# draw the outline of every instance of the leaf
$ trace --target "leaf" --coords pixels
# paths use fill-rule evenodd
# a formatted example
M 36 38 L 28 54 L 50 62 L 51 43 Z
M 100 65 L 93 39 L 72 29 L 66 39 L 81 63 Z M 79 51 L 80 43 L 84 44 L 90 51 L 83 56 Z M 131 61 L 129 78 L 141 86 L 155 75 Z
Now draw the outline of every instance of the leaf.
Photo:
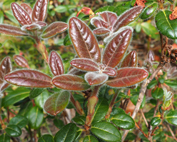
M 109 86 L 114 87 L 126 87 L 134 85 L 141 82 L 148 77 L 148 72 L 146 70 L 139 68 L 124 68 L 117 70 L 117 76 L 115 78 L 111 79 L 110 79 L 105 83 Z
M 72 119 L 72 122 L 73 120 L 76 124 L 80 125 L 84 125 L 85 123 L 86 117 L 84 116 L 77 116 Z
M 7 75 L 4 77 L 6 81 L 12 84 L 20 86 L 32 87 L 41 88 L 52 87 L 51 79 L 52 81 L 51 77 L 50 77 L 45 74 L 35 70 L 18 70 L 13 72 L 12 72 Z
M 5 130 L 8 135 L 12 137 L 17 137 L 21 135 L 22 133 L 21 129 L 16 125 L 8 125 Z
M 101 27 L 99 28 L 97 28 L 93 30 L 93 33 L 96 35 L 108 35 L 109 33 L 111 31 L 105 28 Z
M 47 13 L 47 10 L 48 0 L 37 0 L 33 8 L 32 14 L 32 18 L 33 22 L 44 21 L 46 17 Z
M 168 10 L 163 10 L 159 12 L 158 12 L 155 18 L 156 24 L 157 29 L 164 35 L 171 39 L 176 39 L 177 37 L 177 29 L 176 22 L 177 24 L 177 19 L 173 20 L 169 20 L 169 16 L 172 12 Z
M 9 20 L 16 24 L 20 24 L 19 23 L 15 17 L 14 16 L 12 11 L 10 10 L 8 11 L 4 11 L 5 14 Z
M 132 95 L 130 99 L 133 104 L 136 105 L 138 101 L 139 95 L 133 95 L 133 97 Z M 141 110 L 144 106 L 146 102 L 146 98 L 145 95 L 141 104 L 140 108 Z
M 26 11 L 29 15 L 30 17 L 32 14 L 32 9 L 28 4 L 24 3 L 22 3 L 21 6 L 25 11 L 26 9 Z
M 156 117 L 152 118 L 150 123 L 152 126 L 156 126 L 160 124 L 161 120 L 159 117 Z
M 25 68 L 29 68 L 28 62 L 27 61 L 23 56 L 19 55 L 14 55 L 13 57 L 15 61 L 16 64 L 21 67 Z
M 80 58 L 88 58 L 93 60 L 97 62 L 100 62 L 101 60 L 101 55 L 100 50 L 98 44 L 98 43 L 92 32 L 86 24 L 77 18 L 73 17 L 72 17 L 69 22 L 69 34 L 74 47 L 77 53 Z
M 134 128 L 135 127 L 135 123 L 131 116 L 128 115 L 124 113 L 116 115 L 114 115 L 111 119 L 111 121 L 117 126 L 124 129 L 129 129 L 127 130 Z
M 98 64 L 90 59 L 86 58 L 75 58 L 77 59 L 73 59 L 70 63 L 70 64 L 78 69 L 85 71 L 99 71 L 99 67 Z
M 30 99 L 33 99 L 40 95 L 44 90 L 43 88 L 33 88 L 30 92 L 30 96 L 29 94 Z
M 68 26 L 66 23 L 62 22 L 55 22 L 51 24 L 43 31 L 43 32 L 41 36 L 43 38 L 49 38 L 56 35 L 56 34 L 61 33 L 67 30 Z
M 39 96 L 34 99 L 35 100 L 35 104 L 40 108 L 43 109 L 44 105 L 46 101 L 50 96 L 47 90 L 44 90 Z
M 106 74 L 113 77 L 116 76 L 117 73 L 115 69 L 110 67 L 105 67 L 107 68 L 103 68 L 105 69 L 101 72 Z
M 73 123 L 70 123 L 66 125 L 61 129 L 57 132 L 54 139 L 55 139 L 55 142 L 73 142 L 75 138 L 77 130 L 77 126 Z
M 155 88 L 157 89 L 153 89 L 151 93 L 152 97 L 155 99 L 159 99 L 163 97 L 164 93 L 162 88 Z
M 87 135 L 87 137 L 86 135 L 83 141 L 84 142 L 98 142 L 98 141 L 95 137 L 91 135 Z
M 0 11 L 0 24 L 2 24 L 4 20 L 4 15 L 3 11 Z
M 0 33 L 1 33 L 13 36 L 22 36 L 29 35 L 27 33 L 23 31 L 19 28 L 14 26 L 4 24 L 0 24 Z
M 97 27 L 98 30 L 100 28 L 107 29 L 109 32 L 110 30 L 106 28 L 109 28 L 109 24 L 105 21 L 105 19 L 103 19 L 99 17 L 93 17 L 90 22 L 91 22 L 92 25 L 96 27 Z M 110 12 L 104 11 L 106 12 L 102 12 L 102 14 L 106 16 L 108 13 L 112 13 Z M 107 20 L 108 16 L 107 15 L 106 20 Z M 117 20 L 117 17 L 115 14 L 116 18 Z M 111 22 L 110 24 L 112 24 Z
M 69 102 L 70 97 L 70 93 L 67 91 L 62 91 L 60 92 L 55 94 L 49 97 L 46 101 L 44 105 L 44 110 L 48 113 L 52 115 L 56 115 L 55 116 L 59 113 L 65 109 Z
M 52 135 L 46 134 L 44 135 L 38 139 L 38 142 L 54 142 L 54 139 Z
M 52 51 L 49 58 L 49 65 L 51 70 L 54 75 L 55 76 L 59 75 L 64 74 L 64 68 L 62 60 L 60 56 L 56 51 Z
M 20 126 L 18 127 L 21 128 L 25 127 L 28 123 L 28 119 L 26 117 L 19 115 L 17 115 L 10 120 L 9 124 L 14 125 Z
M 136 67 L 138 63 L 137 54 L 137 52 L 135 51 L 131 51 L 124 59 L 121 65 L 121 67 Z
M 55 126 L 60 129 L 64 126 L 64 122 L 61 120 L 57 118 L 55 118 L 54 121 L 53 121 Z
M 158 8 L 158 4 L 155 2 L 152 3 L 145 7 L 143 11 L 142 12 L 141 17 L 140 15 L 141 19 L 146 19 L 151 17 L 157 9 Z
M 125 29 L 116 35 L 109 43 L 106 48 L 103 56 L 103 61 L 101 62 L 107 66 L 112 67 L 114 68 L 116 66 L 117 66 L 124 56 L 125 53 L 129 45 L 132 35 L 132 29 L 128 27 L 129 28 Z
M 117 16 L 116 13 L 115 13 L 108 11 L 103 11 L 105 12 L 101 12 L 100 15 L 105 22 L 107 22 L 107 26 L 110 27 L 108 26 L 113 26 L 117 20 Z
M 28 13 L 20 6 L 16 3 L 12 3 L 11 6 L 11 8 L 15 18 L 16 18 L 21 25 L 31 25 L 32 23 L 32 21 Z
M 177 110 L 171 110 L 167 112 L 164 118 L 165 118 L 165 120 L 169 123 L 173 125 L 177 125 Z
M 113 27 L 113 32 L 119 31 L 117 30 L 124 26 L 128 25 L 129 23 L 133 21 L 139 16 L 143 9 L 144 8 L 140 6 L 136 6 L 126 11 L 122 14 L 121 14 L 115 23 Z
M 29 91 L 30 93 L 29 89 L 25 88 L 19 88 L 21 87 L 17 88 L 18 89 L 11 91 L 13 92 L 9 92 L 7 96 L 4 97 L 2 101 L 2 105 L 5 107 L 7 107 L 16 103 L 20 101 L 29 96 Z
M 103 118 L 104 120 L 104 118 L 107 113 L 109 106 L 109 105 L 106 99 L 102 99 L 97 103 L 93 117 L 92 124 L 96 123 L 102 120 Z
M 165 80 L 165 84 L 171 87 L 172 88 L 177 89 L 177 80 Z
M 98 85 L 102 84 L 108 80 L 108 75 L 107 75 L 103 73 L 89 72 L 87 74 L 86 72 L 84 79 L 85 77 L 85 80 L 89 83 L 87 84 L 94 85 Z
M 85 80 L 80 77 L 73 75 L 68 74 L 64 74 L 64 75 L 57 76 L 53 78 L 52 83 L 57 87 L 62 89 L 69 90 L 81 91 L 86 90 L 90 87 L 85 81 Z
M 104 122 L 99 122 L 94 124 L 94 125 L 91 126 L 91 132 L 98 137 L 103 140 L 108 141 L 113 141 L 120 142 L 121 140 L 121 135 L 118 129 L 112 124 L 108 122 L 106 122 L 102 121 Z
M 153 80 L 148 84 L 147 89 L 150 89 L 154 87 L 158 84 L 158 81 L 157 80 Z
M 146 34 L 152 38 L 157 39 L 159 38 L 158 30 L 150 23 L 146 22 L 142 22 L 144 23 L 141 23 L 141 26 L 143 30 Z
M 0 138 L 0 142 L 10 142 L 10 137 L 6 134 L 5 133 L 1 135 Z
M 42 110 L 41 110 L 36 106 L 34 107 L 28 112 L 27 117 L 29 121 L 30 127 L 33 129 L 38 129 L 42 124 L 44 118 L 44 114 L 43 114 Z

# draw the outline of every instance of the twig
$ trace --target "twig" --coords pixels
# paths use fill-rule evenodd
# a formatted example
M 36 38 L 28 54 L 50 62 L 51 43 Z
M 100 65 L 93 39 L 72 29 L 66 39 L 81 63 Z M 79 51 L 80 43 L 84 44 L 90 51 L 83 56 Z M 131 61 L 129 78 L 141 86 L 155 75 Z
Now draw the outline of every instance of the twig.
M 175 135 L 168 124 L 164 125 L 167 127 L 171 134 L 173 138 L 173 139 L 177 141 L 177 139 Z
M 141 108 L 140 110 L 141 114 L 144 120 L 147 127 L 147 129 L 149 125 L 146 119 L 142 110 Z
M 147 133 L 146 135 L 143 131 L 135 121 L 135 125 L 141 132 L 146 138 L 148 138 Z

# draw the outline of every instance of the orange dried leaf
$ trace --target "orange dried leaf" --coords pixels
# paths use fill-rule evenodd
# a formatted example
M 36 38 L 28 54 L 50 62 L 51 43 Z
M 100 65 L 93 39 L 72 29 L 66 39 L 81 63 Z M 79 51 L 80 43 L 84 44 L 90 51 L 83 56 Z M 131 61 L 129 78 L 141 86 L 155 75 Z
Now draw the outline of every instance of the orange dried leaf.
M 145 2 L 148 2 L 145 0 L 136 0 L 135 4 L 133 5 L 136 6 L 142 6 L 144 9 L 145 5 Z
M 177 7 L 175 7 L 175 8 L 172 13 L 172 14 L 169 15 L 169 19 L 172 20 L 177 19 Z

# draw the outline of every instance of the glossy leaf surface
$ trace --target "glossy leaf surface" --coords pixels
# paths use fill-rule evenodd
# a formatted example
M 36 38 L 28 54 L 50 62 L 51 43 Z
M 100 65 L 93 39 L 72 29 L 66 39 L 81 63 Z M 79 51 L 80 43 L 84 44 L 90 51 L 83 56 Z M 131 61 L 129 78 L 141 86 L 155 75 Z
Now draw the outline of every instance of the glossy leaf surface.
M 159 117 L 156 117 L 152 118 L 150 123 L 152 126 L 156 126 L 160 124 L 161 120 Z
M 30 90 L 26 88 L 19 88 L 21 87 L 18 88 L 15 90 L 10 91 L 12 92 L 8 92 L 8 95 L 4 97 L 2 101 L 2 105 L 5 107 L 7 107 L 16 103 L 20 101 L 29 96 L 29 94 Z
M 52 51 L 49 58 L 49 65 L 52 72 L 55 76 L 59 75 L 64 74 L 64 68 L 62 60 L 58 53 L 56 51 Z
M 20 127 L 21 128 L 25 127 L 28 123 L 28 119 L 25 117 L 21 115 L 17 115 L 10 120 L 9 124 L 14 125 L 16 125 Z
M 115 78 L 111 79 L 106 82 L 107 84 L 108 85 L 112 87 L 126 87 L 134 85 L 141 82 L 148 77 L 148 72 L 143 69 L 139 68 L 124 68 L 117 70 L 117 76 Z
M 8 125 L 5 130 L 8 135 L 13 137 L 17 137 L 21 135 L 22 131 L 21 131 L 20 127 L 19 127 L 16 125 Z
M 104 53 L 103 57 L 103 61 L 102 61 L 106 66 L 113 67 L 113 68 L 119 64 L 119 63 L 122 59 L 128 47 L 132 36 L 132 32 L 131 28 L 128 28 L 124 30 L 115 36 L 110 42 L 107 46 Z
M 72 121 L 76 123 L 78 125 L 84 125 L 85 123 L 86 117 L 84 116 L 77 116 L 73 118 Z
M 117 30 L 124 26 L 128 25 L 129 23 L 133 21 L 139 16 L 143 9 L 144 8 L 140 6 L 136 6 L 126 11 L 122 14 L 121 14 L 115 23 L 113 27 L 113 30 L 114 32 L 119 31 Z
M 95 137 L 91 135 L 87 135 L 84 139 L 83 142 L 98 142 L 98 141 Z
M 109 34 L 110 30 L 106 29 L 107 28 L 99 27 L 101 28 L 97 28 L 93 30 L 93 33 L 96 35 L 105 35 Z
M 28 11 L 26 11 L 20 6 L 16 3 L 12 3 L 11 6 L 12 11 L 15 17 L 21 25 L 28 25 L 32 24 L 32 21 L 28 13 L 26 12 Z
M 77 129 L 77 127 L 74 123 L 70 123 L 66 125 L 56 133 L 55 138 L 55 142 L 70 142 L 74 141 L 76 135 Z
M 19 55 L 14 55 L 14 57 L 13 57 L 15 61 L 15 63 L 21 67 L 25 68 L 29 68 L 29 66 L 27 61 L 23 56 Z
M 108 141 L 113 141 L 120 142 L 121 140 L 121 135 L 118 129 L 112 124 L 108 122 L 98 122 L 91 126 L 91 132 L 98 137 L 103 140 Z
M 124 113 L 116 115 L 114 115 L 111 119 L 111 121 L 117 126 L 124 129 L 131 129 L 135 127 L 135 123 L 131 116 L 128 115 Z
M 44 135 L 38 139 L 38 142 L 54 142 L 54 139 L 52 135 L 46 134 Z
M 158 12 L 155 18 L 157 28 L 161 33 L 169 38 L 174 39 L 176 39 L 177 37 L 177 29 L 176 22 L 177 24 L 177 19 L 173 20 L 171 20 L 170 21 L 169 16 L 172 12 L 168 10 L 163 10 L 159 12 Z
M 136 67 L 137 65 L 138 60 L 137 59 L 137 52 L 135 51 L 131 51 L 124 59 L 121 65 L 121 67 Z
M 69 34 L 72 42 L 77 53 L 80 58 L 88 58 L 93 60 L 97 62 L 100 62 L 101 60 L 101 56 L 99 47 L 97 41 L 92 32 L 86 24 L 77 18 L 73 17 L 72 17 L 69 22 Z
M 43 114 L 42 110 L 41 110 L 36 106 L 34 107 L 28 112 L 27 117 L 29 121 L 29 123 L 31 127 L 31 128 L 36 129 L 38 129 L 42 124 L 44 118 L 44 114 Z
M 44 105 L 44 110 L 48 113 L 52 115 L 56 115 L 65 109 L 69 102 L 70 97 L 70 93 L 67 91 L 63 91 L 59 93 L 57 93 L 49 97 L 46 101 Z
M 29 98 L 30 97 L 31 99 L 35 98 L 41 94 L 44 90 L 43 88 L 33 88 L 30 92 Z
M 101 73 L 91 72 L 89 72 L 85 74 L 85 80 L 89 83 L 87 84 L 93 85 L 97 85 L 102 84 L 106 81 L 108 80 L 108 75 L 107 75 L 103 73 L 99 74 Z
M 109 27 L 115 24 L 115 23 L 117 19 L 117 15 L 115 13 L 108 11 L 104 11 L 106 12 L 101 12 L 100 15 L 105 22 L 107 22 L 108 27 Z
M 26 11 L 29 15 L 30 17 L 32 13 L 32 8 L 27 4 L 26 3 L 22 3 L 21 6 L 25 11 L 26 9 Z
M 52 81 L 55 86 L 62 89 L 69 90 L 81 91 L 85 90 L 89 88 L 89 86 L 85 81 L 85 80 L 80 77 L 74 75 L 66 74 L 67 75 L 62 75 L 55 77 Z
M 44 21 L 46 17 L 47 13 L 47 10 L 48 0 L 37 0 L 33 8 L 32 14 L 32 18 L 33 22 Z
M 177 125 L 177 110 L 170 110 L 170 111 L 166 113 L 165 117 L 164 117 L 167 122 L 173 125 Z
M 151 93 L 151 94 L 154 99 L 159 99 L 163 97 L 164 93 L 163 89 L 161 88 L 155 88 L 157 89 L 153 89 Z
M 78 59 L 73 59 L 70 63 L 71 65 L 81 70 L 86 71 L 99 71 L 99 67 L 98 64 L 90 59 L 86 58 L 76 58 Z
M 64 122 L 56 117 L 53 122 L 54 122 L 54 124 L 56 127 L 60 129 L 64 126 Z
M 51 24 L 44 30 L 44 31 L 41 36 L 43 38 L 49 38 L 59 33 L 61 33 L 65 31 L 66 29 L 67 31 L 68 25 L 66 23 L 62 22 L 55 22 Z
M 29 35 L 27 33 L 23 31 L 19 28 L 14 26 L 2 24 L 0 24 L 0 33 L 2 33 L 13 36 L 22 36 Z
M 4 133 L 5 134 L 0 135 L 0 142 L 10 142 L 10 136 L 8 136 L 8 135 Z
M 114 76 L 112 77 L 116 76 L 117 73 L 115 69 L 110 67 L 107 67 L 101 72 L 104 73 L 110 76 Z
M 5 76 L 5 80 L 10 83 L 16 85 L 21 86 L 32 87 L 41 88 L 52 87 L 51 79 L 52 81 L 51 77 L 47 76 L 47 75 L 42 73 L 35 70 L 18 70 L 13 72 L 12 72 L 9 74 Z

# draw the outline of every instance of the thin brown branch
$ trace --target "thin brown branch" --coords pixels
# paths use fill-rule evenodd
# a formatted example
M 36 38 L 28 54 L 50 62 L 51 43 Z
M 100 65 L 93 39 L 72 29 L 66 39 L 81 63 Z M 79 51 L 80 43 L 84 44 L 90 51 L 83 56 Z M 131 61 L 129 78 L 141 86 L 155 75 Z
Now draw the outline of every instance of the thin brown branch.
M 141 132 L 146 138 L 148 138 L 147 133 L 146 135 L 143 131 L 135 121 L 135 125 Z
M 140 109 L 141 114 L 145 122 L 147 129 L 149 125 L 146 118 L 145 119 L 144 113 L 142 109 Z
M 169 125 L 168 124 L 164 125 L 167 127 L 171 134 L 173 138 L 173 139 L 177 141 L 177 139 L 174 133 L 171 129 Z

